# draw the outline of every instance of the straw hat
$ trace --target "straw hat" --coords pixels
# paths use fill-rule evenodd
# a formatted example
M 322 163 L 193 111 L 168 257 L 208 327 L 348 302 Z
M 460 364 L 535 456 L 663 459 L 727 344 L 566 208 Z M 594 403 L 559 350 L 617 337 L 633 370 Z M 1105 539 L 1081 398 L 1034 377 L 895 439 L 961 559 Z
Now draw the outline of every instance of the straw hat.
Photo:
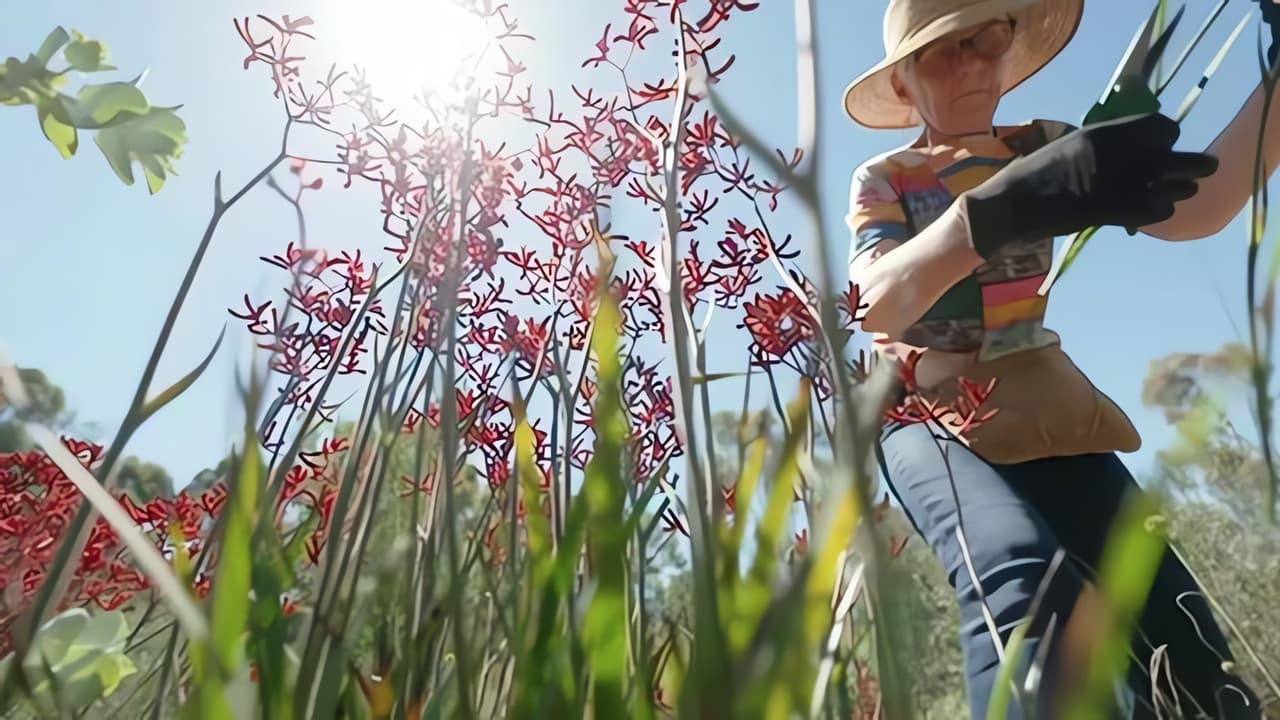
M 1005 60 L 1006 76 L 1002 81 L 1002 93 L 1007 92 L 1038 71 L 1058 54 L 1075 34 L 1082 16 L 1084 0 L 890 0 L 884 19 L 885 58 L 851 82 L 845 92 L 845 109 L 856 122 L 870 128 L 902 128 L 920 125 L 922 121 L 915 109 L 895 93 L 891 80 L 893 66 L 930 43 L 950 33 L 1003 17 L 1014 17 L 1016 21 L 1014 38 Z

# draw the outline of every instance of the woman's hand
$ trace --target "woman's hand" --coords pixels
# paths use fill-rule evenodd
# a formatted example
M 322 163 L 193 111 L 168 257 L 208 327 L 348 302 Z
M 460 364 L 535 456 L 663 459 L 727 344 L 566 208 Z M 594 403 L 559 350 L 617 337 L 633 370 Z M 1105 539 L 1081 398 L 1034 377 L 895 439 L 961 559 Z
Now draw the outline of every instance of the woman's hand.
M 1073 132 L 1015 160 L 985 182 L 961 197 L 974 249 L 987 260 L 1007 244 L 1072 233 L 1093 226 L 1141 227 L 1164 220 L 1174 215 L 1174 203 L 1192 197 L 1198 191 L 1195 180 L 1214 174 L 1218 160 L 1204 153 L 1180 152 L 1171 149 L 1181 133 L 1177 123 L 1164 115 L 1150 114 L 1094 124 Z

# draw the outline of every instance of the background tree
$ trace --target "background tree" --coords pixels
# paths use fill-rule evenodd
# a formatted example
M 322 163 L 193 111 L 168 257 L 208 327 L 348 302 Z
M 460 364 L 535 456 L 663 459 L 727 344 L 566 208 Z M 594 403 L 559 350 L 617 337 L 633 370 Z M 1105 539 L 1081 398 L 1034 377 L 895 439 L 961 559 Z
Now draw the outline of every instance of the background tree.
M 20 411 L 0 398 L 0 453 L 20 452 L 34 449 L 34 444 L 23 428 L 23 424 L 28 422 L 42 424 L 64 434 L 85 434 L 77 422 L 75 414 L 67 409 L 64 390 L 38 368 L 19 368 L 18 373 L 30 402 L 29 406 Z M 135 501 L 144 502 L 156 497 L 172 498 L 174 490 L 173 479 L 164 468 L 134 456 L 127 456 L 121 462 L 118 479 L 118 487 Z
M 72 421 L 65 411 L 65 395 L 61 388 L 50 381 L 43 371 L 35 368 L 18 368 L 18 373 L 31 405 L 19 411 L 0 394 L 0 452 L 12 452 L 30 449 L 34 445 L 22 426 L 22 422 L 35 422 L 57 428 Z

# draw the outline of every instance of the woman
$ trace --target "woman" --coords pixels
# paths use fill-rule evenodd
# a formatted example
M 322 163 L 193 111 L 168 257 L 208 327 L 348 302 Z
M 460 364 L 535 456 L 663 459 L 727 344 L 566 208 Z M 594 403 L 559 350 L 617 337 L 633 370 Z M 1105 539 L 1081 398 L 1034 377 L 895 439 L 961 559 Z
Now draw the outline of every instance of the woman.
M 1078 129 L 1051 120 L 997 128 L 992 121 L 1000 97 L 1052 60 L 1076 33 L 1084 0 L 890 0 L 884 23 L 886 58 L 850 84 L 844 102 L 853 120 L 870 128 L 924 127 L 918 141 L 867 161 L 854 174 L 848 222 L 854 235 L 849 268 L 868 305 L 863 326 L 874 334 L 880 355 L 899 360 L 919 351 L 913 373 L 922 393 L 946 400 L 959 394 L 957 377 L 998 381 L 989 404 L 998 414 L 970 430 L 942 423 L 886 425 L 880 443 L 881 472 L 921 535 L 930 543 L 958 593 L 969 697 L 974 718 L 984 718 L 1002 653 L 988 629 L 995 626 L 1002 648 L 1036 604 L 1021 658 L 1042 668 L 1035 716 L 1045 718 L 1077 686 L 1082 669 L 1063 659 L 1089 639 L 1089 583 L 1116 513 L 1137 485 L 1115 453 L 1137 450 L 1140 437 L 1123 412 L 1084 377 L 1043 324 L 1045 299 L 1036 293 L 1051 263 L 1052 238 L 1099 224 L 1133 228 L 1166 240 L 1192 240 L 1219 232 L 1247 203 L 1263 102 L 1261 87 L 1205 153 L 1174 152 L 1177 123 L 1155 114 Z M 1128 695 L 1129 716 L 1236 718 L 1261 718 L 1256 696 L 1232 671 L 1227 643 L 1187 569 L 1166 551 L 1136 633 Z M 1280 133 L 1270 133 L 1265 153 L 1268 177 L 1280 160 Z

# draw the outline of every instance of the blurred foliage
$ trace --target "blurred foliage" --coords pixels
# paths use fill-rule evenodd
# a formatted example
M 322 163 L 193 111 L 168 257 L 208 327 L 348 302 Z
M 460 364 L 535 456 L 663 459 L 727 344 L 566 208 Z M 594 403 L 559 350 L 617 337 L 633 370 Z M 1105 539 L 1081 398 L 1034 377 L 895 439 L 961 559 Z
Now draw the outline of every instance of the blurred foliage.
M 37 631 L 34 650 L 24 661 L 23 665 L 29 679 L 35 679 L 25 699 L 25 710 L 43 715 L 58 715 L 81 708 L 113 695 L 125 680 L 137 672 L 135 664 L 124 650 L 130 627 L 122 613 L 114 612 L 91 613 L 76 607 L 55 617 Z M 12 653 L 0 661 L 0 676 L 7 675 L 15 658 Z
M 1159 451 L 1156 466 L 1148 483 L 1170 497 L 1172 537 L 1208 589 L 1237 626 L 1239 637 L 1233 638 L 1237 659 L 1251 685 L 1260 692 L 1273 711 L 1280 699 L 1275 697 L 1257 662 L 1240 651 L 1239 642 L 1249 641 L 1265 668 L 1280 668 L 1280 606 L 1270 600 L 1280 594 L 1280 528 L 1266 520 L 1264 510 L 1268 473 L 1256 438 L 1244 434 L 1235 421 L 1251 392 L 1249 348 L 1232 342 L 1211 353 L 1177 353 L 1152 362 L 1144 386 L 1143 398 L 1148 407 L 1160 409 L 1177 430 L 1173 444 Z

